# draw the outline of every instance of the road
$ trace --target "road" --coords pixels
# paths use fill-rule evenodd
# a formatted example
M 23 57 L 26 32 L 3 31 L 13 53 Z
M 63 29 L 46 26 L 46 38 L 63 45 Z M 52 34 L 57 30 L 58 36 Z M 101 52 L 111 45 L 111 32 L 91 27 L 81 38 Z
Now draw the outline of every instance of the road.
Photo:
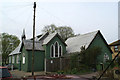
M 36 80 L 48 80 L 48 79 L 53 80 L 54 79 L 54 80 L 90 80 L 92 78 L 92 76 L 96 76 L 97 73 L 84 74 L 84 75 L 65 75 L 65 78 L 64 79 L 55 79 L 49 76 L 38 76 L 38 75 L 44 75 L 44 72 L 37 72 L 34 74 L 37 75 L 36 77 Z M 23 71 L 18 71 L 18 70 L 11 71 L 11 74 L 12 74 L 13 78 L 19 78 L 20 80 L 22 80 L 20 79 L 21 77 L 27 77 L 27 76 L 30 76 L 31 74 L 30 72 L 23 72 Z M 33 77 L 29 77 L 29 79 L 26 80 L 34 80 Z M 66 79 L 65 78 L 66 78 Z M 18 79 L 17 80 L 18 80 Z
M 90 79 L 80 78 L 73 78 L 75 79 L 71 78 L 73 79 L 48 79 L 51 80 L 88 80 Z M 47 79 L 35 79 L 38 80 L 49 80 Z M 29 80 L 35 80 L 33 79 L 26 79 Z

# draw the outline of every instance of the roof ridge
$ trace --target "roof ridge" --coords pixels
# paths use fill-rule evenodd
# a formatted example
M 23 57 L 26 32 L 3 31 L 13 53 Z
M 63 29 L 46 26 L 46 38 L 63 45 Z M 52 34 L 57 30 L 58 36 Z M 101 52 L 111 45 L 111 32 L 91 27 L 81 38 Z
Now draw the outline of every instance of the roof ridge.
M 87 33 L 73 37 L 72 37 L 65 41 L 67 42 L 64 42 L 68 45 L 66 49 L 68 52 L 68 53 L 73 52 L 79 51 L 78 52 L 80 51 L 80 47 L 85 46 L 85 49 L 87 49 L 93 40 L 96 36 L 98 34 L 99 30 L 98 30 L 96 31 L 95 31 Z
M 80 35 L 86 35 L 92 33 L 98 32 L 100 30 L 95 30 L 97 31 L 88 32 Z
M 120 39 L 117 40 L 109 44 L 110 45 L 112 45 L 119 44 L 120 40 Z
M 99 31 L 101 30 L 97 30 L 95 31 L 90 32 L 83 34 L 82 34 L 75 36 L 68 38 L 68 39 L 72 38 L 79 37 L 86 35 L 93 33 L 97 32 L 96 33 L 96 35 L 98 31 Z

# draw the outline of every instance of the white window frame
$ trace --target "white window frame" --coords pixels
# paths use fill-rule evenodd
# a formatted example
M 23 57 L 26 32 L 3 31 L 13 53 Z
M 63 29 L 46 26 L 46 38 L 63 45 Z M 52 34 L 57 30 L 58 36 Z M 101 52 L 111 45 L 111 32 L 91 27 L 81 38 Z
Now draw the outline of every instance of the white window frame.
M 53 44 L 52 44 L 50 48 L 50 57 L 52 57 L 53 58 L 54 57 L 55 53 L 55 48 Z M 53 47 L 53 57 L 52 56 L 52 45 Z
M 118 46 L 114 46 L 114 51 L 117 52 L 118 52 Z
M 61 46 L 61 57 L 63 54 L 63 49 L 62 45 L 59 44 L 57 40 L 55 43 L 50 46 L 50 56 L 51 58 L 59 58 L 60 56 L 60 49 L 59 49 Z M 58 45 L 58 54 L 57 52 L 58 56 L 56 57 L 55 56 L 55 48 L 56 50 L 55 46 L 56 42 Z M 51 55 L 52 55 L 51 51 L 52 53 L 52 45 L 54 49 L 53 53 L 53 57 Z
M 54 57 L 57 58 L 58 57 L 59 57 L 59 45 L 58 41 L 57 40 L 54 44 Z M 55 48 L 56 50 L 55 46 L 56 42 L 58 45 L 58 56 L 57 57 L 55 57 Z
M 25 64 L 25 53 L 23 53 L 22 63 Z
M 9 58 L 9 63 L 11 63 L 11 55 Z
M 19 55 L 17 55 L 16 60 L 17 65 L 19 62 Z
M 15 56 L 12 56 L 12 62 L 14 65 L 15 61 Z

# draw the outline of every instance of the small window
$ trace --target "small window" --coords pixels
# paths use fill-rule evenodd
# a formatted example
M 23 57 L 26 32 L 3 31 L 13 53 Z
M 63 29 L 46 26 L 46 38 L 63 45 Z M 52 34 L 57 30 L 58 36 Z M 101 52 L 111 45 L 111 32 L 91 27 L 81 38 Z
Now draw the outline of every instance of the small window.
M 14 63 L 14 61 L 15 57 L 13 55 L 12 57 L 12 63 Z
M 11 63 L 11 55 L 9 58 L 9 63 Z
M 25 64 L 25 53 L 23 53 L 23 64 Z
M 16 63 L 19 63 L 19 55 L 17 55 Z
M 107 53 L 105 53 L 104 56 L 104 62 L 105 62 L 109 60 L 109 57 Z
M 115 53 L 116 52 L 118 52 L 118 46 L 114 46 Z

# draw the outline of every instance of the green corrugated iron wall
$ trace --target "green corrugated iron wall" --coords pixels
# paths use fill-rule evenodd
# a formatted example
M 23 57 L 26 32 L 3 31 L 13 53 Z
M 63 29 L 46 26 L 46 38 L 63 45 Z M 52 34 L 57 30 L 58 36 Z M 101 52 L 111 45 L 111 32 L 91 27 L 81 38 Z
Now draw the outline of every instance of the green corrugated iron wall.
M 63 45 L 63 43 L 58 37 L 54 37 L 48 44 L 44 46 L 45 50 L 46 56 L 47 59 L 51 59 L 50 56 L 50 49 L 51 45 L 55 43 L 57 40 L 59 44 L 59 45 L 63 46 L 62 47 L 63 56 L 66 52 L 66 47 L 64 43 Z
M 28 57 L 29 57 L 28 54 L 29 54 L 25 49 L 24 47 L 23 47 L 21 55 L 21 59 L 20 57 L 21 61 L 21 69 L 22 71 L 26 71 L 27 73 L 28 69 L 28 62 L 29 64 Z M 25 53 L 25 64 L 23 64 L 23 53 Z
M 51 45 L 55 43 L 57 40 L 60 46 L 61 45 L 62 46 L 63 54 L 67 53 L 66 52 L 66 47 L 64 43 L 63 45 L 63 42 L 57 37 L 53 37 L 55 38 L 51 40 L 48 44 L 43 46 L 45 50 L 46 51 L 34 51 L 34 71 L 44 71 L 44 64 L 45 52 L 46 54 L 46 58 L 49 59 L 50 59 L 50 49 Z M 15 55 L 15 63 L 14 64 L 19 70 L 20 66 L 22 71 L 30 72 L 32 68 L 32 50 L 26 50 L 23 46 L 22 51 L 20 55 L 20 57 L 21 67 L 20 64 L 16 64 L 16 61 L 17 55 Z M 25 64 L 23 64 L 23 53 L 25 53 Z
M 18 69 L 19 67 L 19 63 L 16 62 L 17 58 L 18 57 L 16 56 L 20 54 L 14 54 L 16 55 L 11 55 L 11 56 L 9 56 L 11 60 L 11 64 L 12 64 L 13 64 L 15 68 Z M 14 62 L 15 63 L 12 63 L 12 57 L 13 59 L 13 56 L 14 56 Z
M 44 51 L 35 51 L 34 54 L 34 71 L 43 71 L 44 69 Z M 29 56 L 28 61 L 28 71 L 30 72 L 32 69 L 32 51 L 28 51 L 28 58 Z
M 91 48 L 97 46 L 102 48 L 102 53 L 99 57 L 98 55 L 98 61 L 99 65 L 97 66 L 100 71 L 101 66 L 100 65 L 101 61 L 102 63 L 104 59 L 104 54 L 107 53 L 109 57 L 110 60 L 112 60 L 112 54 L 110 50 L 106 44 L 105 44 L 103 39 L 100 34 L 99 35 L 98 33 L 96 37 L 90 46 L 89 48 Z
M 30 72 L 32 69 L 32 50 L 27 50 L 27 52 L 23 46 L 23 48 L 21 56 L 21 70 L 23 71 Z M 44 69 L 44 51 L 34 51 L 34 71 L 43 71 Z M 25 63 L 24 65 L 22 60 L 24 60 L 22 58 L 22 54 L 25 53 Z
M 17 67 L 17 70 L 19 66 L 19 62 L 18 64 L 16 60 L 17 60 L 17 55 L 18 54 L 14 55 L 15 59 L 14 65 L 16 69 Z

